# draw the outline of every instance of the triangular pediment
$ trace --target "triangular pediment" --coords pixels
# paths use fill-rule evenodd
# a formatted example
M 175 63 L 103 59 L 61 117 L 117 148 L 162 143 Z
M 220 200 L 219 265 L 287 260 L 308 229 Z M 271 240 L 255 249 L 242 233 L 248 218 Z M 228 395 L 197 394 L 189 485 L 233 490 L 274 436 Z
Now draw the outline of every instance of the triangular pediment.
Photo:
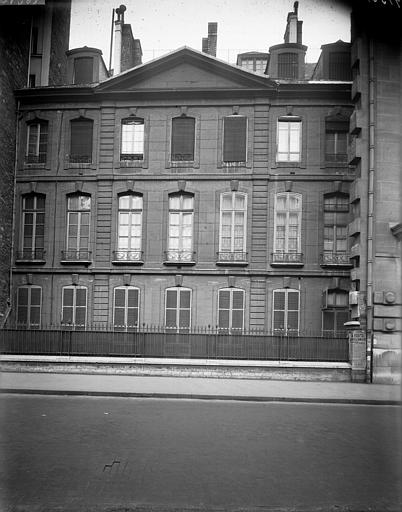
M 138 91 L 158 91 L 201 90 L 272 89 L 276 88 L 276 83 L 267 77 L 254 74 L 210 56 L 186 47 L 115 76 L 101 83 L 97 88 L 99 92 Z

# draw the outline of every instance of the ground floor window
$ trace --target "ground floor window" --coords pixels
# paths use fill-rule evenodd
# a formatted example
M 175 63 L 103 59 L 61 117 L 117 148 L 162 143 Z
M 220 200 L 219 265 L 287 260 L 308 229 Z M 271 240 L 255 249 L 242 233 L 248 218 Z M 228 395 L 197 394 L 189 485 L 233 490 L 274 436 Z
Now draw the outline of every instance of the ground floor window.
M 35 286 L 22 286 L 18 288 L 17 297 L 17 324 L 22 327 L 31 328 L 39 328 L 41 323 L 41 305 L 42 291 L 41 287 Z
M 191 327 L 191 306 L 192 292 L 190 289 L 179 287 L 175 288 L 170 288 L 166 290 L 165 309 L 165 326 L 170 329 L 187 330 Z
M 273 316 L 272 321 L 273 331 L 288 334 L 297 334 L 299 330 L 299 291 L 291 289 L 280 289 L 273 291 Z
M 118 287 L 114 289 L 114 309 L 113 322 L 115 330 L 130 330 L 137 329 L 139 324 L 139 290 L 138 288 L 126 286 L 127 287 Z
M 63 288 L 62 299 L 62 324 L 67 325 L 81 327 L 86 326 L 87 308 L 87 288 L 80 286 L 67 286 Z
M 244 327 L 244 290 L 232 288 L 219 290 L 218 303 L 218 325 L 219 329 L 229 332 L 241 332 Z

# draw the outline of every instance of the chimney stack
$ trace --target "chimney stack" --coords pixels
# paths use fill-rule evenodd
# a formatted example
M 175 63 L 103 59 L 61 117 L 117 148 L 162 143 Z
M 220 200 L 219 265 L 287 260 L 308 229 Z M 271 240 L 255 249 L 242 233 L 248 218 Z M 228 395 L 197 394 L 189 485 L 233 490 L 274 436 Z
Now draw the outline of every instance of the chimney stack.
M 115 11 L 117 15 L 117 19 L 115 22 L 115 34 L 114 57 L 114 75 L 121 73 L 121 65 L 122 43 L 122 36 L 124 21 L 124 12 L 126 11 L 126 7 L 124 5 L 120 5 L 120 7 L 116 8 Z
M 139 39 L 134 39 L 130 24 L 124 24 L 124 13 L 126 9 L 125 5 L 120 5 L 115 11 L 117 15 L 117 19 L 115 22 L 115 36 L 114 59 L 114 75 L 116 75 L 131 68 L 142 64 L 142 53 L 141 44 Z
M 202 38 L 202 52 L 216 57 L 217 45 L 217 22 L 208 22 L 208 38 Z

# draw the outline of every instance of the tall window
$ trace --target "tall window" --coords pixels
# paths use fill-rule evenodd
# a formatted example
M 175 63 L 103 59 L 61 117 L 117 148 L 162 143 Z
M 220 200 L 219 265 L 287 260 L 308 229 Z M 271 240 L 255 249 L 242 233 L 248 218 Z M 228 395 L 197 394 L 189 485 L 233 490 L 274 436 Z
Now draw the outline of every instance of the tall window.
M 126 287 L 118 287 L 114 289 L 114 328 L 120 330 L 129 330 L 138 328 L 139 322 L 139 289 L 134 287 L 124 286 Z
M 37 120 L 28 124 L 26 155 L 25 159 L 26 163 L 46 163 L 48 140 L 48 121 Z
M 348 293 L 346 290 L 334 289 L 329 289 L 324 292 L 323 301 L 322 324 L 323 333 L 328 334 L 345 333 L 346 330 L 344 324 L 349 319 L 348 298 Z
M 329 194 L 324 197 L 324 262 L 334 259 L 338 255 L 347 254 L 348 246 L 348 232 L 347 228 L 349 213 L 349 196 L 346 194 Z
M 245 162 L 247 159 L 247 117 L 236 115 L 224 117 L 224 121 L 223 152 L 223 161 L 228 163 L 233 162 Z
M 329 52 L 329 80 L 340 80 L 349 81 L 352 79 L 351 77 L 350 54 L 347 52 Z
M 71 130 L 70 149 L 70 163 L 92 163 L 93 141 L 93 122 L 91 119 L 81 118 L 71 120 L 70 125 Z
M 235 192 L 222 193 L 220 200 L 220 226 L 219 257 L 220 260 L 230 259 L 237 260 L 244 260 L 246 248 L 246 222 L 247 200 L 246 194 Z
M 67 286 L 63 288 L 62 303 L 62 324 L 80 327 L 84 327 L 86 325 L 87 309 L 87 288 L 80 286 Z
M 278 55 L 278 78 L 285 79 L 298 79 L 298 53 L 287 53 L 283 53 Z
M 74 59 L 74 84 L 88 84 L 93 82 L 93 57 L 80 57 Z
M 142 221 L 143 199 L 141 195 L 137 194 L 126 194 L 119 197 L 118 226 L 118 242 L 117 259 L 131 261 L 141 260 L 142 252 Z
M 120 159 L 129 161 L 132 160 L 144 160 L 144 119 L 135 117 L 131 117 L 122 120 L 121 131 L 121 150 Z
M 327 163 L 347 163 L 347 156 L 349 137 L 348 133 L 349 131 L 349 120 L 342 117 L 338 118 L 335 116 L 326 118 L 325 139 L 325 159 Z
M 45 211 L 45 195 L 39 194 L 30 194 L 23 197 L 22 212 L 22 253 L 20 256 L 24 259 L 43 259 L 44 255 L 44 233 Z
M 174 288 L 170 288 L 166 290 L 165 311 L 165 324 L 168 329 L 187 330 L 191 327 L 191 305 L 192 293 L 190 289 L 179 287 Z
M 226 330 L 230 332 L 234 331 L 234 332 L 242 330 L 244 327 L 244 290 L 232 288 L 228 288 L 219 290 L 218 297 L 218 325 L 219 329 Z
M 18 325 L 30 328 L 36 328 L 40 327 L 41 321 L 41 301 L 42 291 L 41 287 L 35 286 L 22 286 L 18 288 L 17 301 L 17 321 Z
M 67 250 L 70 254 L 70 259 L 84 259 L 87 257 L 89 248 L 91 199 L 90 195 L 75 194 L 68 197 L 67 235 Z
M 299 330 L 299 291 L 290 289 L 279 289 L 273 291 L 273 331 L 279 331 L 288 334 L 296 334 Z
M 193 255 L 193 235 L 194 197 L 189 194 L 179 193 L 181 194 L 173 194 L 169 196 L 169 213 L 168 244 L 167 259 L 173 261 L 192 261 Z
M 289 261 L 298 261 L 296 255 L 299 255 L 301 251 L 301 224 L 302 202 L 302 196 L 299 194 L 287 192 L 285 193 L 280 193 L 276 195 L 275 214 L 274 243 L 274 252 L 279 255 L 282 254 L 295 255 L 290 257 Z
M 171 158 L 172 161 L 194 161 L 195 137 L 195 118 L 184 116 L 172 118 Z
M 296 116 L 289 116 L 278 119 L 277 146 L 277 162 L 297 162 L 301 160 L 301 138 L 302 124 L 301 119 Z

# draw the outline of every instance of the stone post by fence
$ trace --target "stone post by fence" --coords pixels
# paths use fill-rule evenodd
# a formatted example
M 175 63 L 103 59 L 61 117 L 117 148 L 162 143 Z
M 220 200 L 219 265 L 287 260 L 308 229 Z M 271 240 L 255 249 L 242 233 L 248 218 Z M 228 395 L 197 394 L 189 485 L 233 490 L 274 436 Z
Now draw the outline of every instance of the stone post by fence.
M 351 376 L 352 382 L 365 382 L 366 378 L 366 336 L 364 330 L 362 330 L 359 322 L 355 321 L 351 321 L 344 324 L 348 332 L 349 348 L 349 361 L 351 365 Z

